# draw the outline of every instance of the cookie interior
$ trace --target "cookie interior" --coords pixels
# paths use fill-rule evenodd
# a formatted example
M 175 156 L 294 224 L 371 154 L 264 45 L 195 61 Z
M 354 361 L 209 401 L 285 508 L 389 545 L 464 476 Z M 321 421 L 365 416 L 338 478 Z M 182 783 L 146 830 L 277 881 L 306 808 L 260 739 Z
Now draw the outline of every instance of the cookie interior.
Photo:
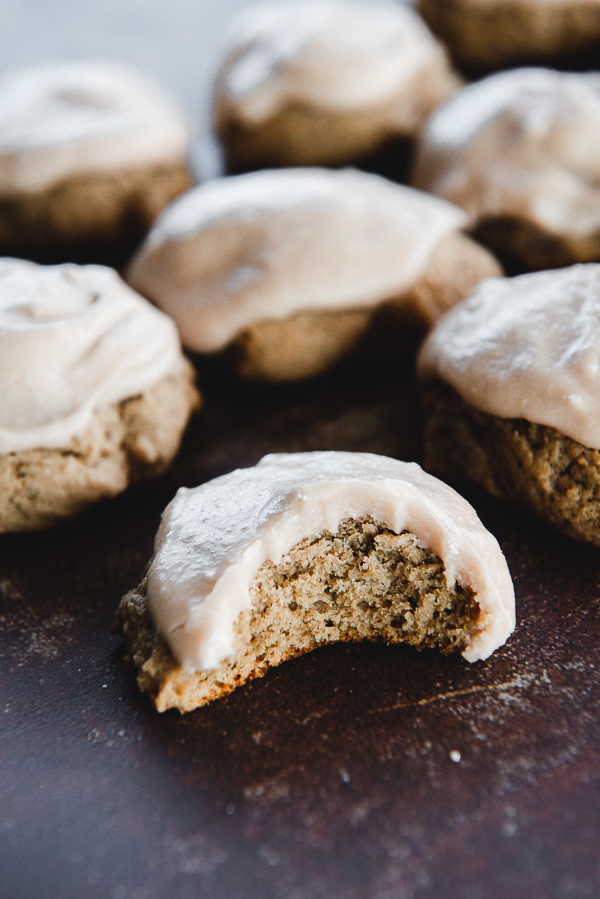
M 126 638 L 129 659 L 137 665 L 139 686 L 150 694 L 159 711 L 174 707 L 186 712 L 227 693 L 243 682 L 266 673 L 268 668 L 329 642 L 366 640 L 393 643 L 407 642 L 418 648 L 434 647 L 445 653 L 462 651 L 477 629 L 480 610 L 472 591 L 464 585 L 446 583 L 444 564 L 436 554 L 420 545 L 414 533 L 397 534 L 370 518 L 343 520 L 335 534 L 327 532 L 305 539 L 292 548 L 277 565 L 269 560 L 260 568 L 251 585 L 251 609 L 237 620 L 238 652 L 217 669 L 189 674 L 176 662 L 163 638 L 157 633 L 150 616 L 145 593 L 145 582 L 122 600 L 114 629 Z

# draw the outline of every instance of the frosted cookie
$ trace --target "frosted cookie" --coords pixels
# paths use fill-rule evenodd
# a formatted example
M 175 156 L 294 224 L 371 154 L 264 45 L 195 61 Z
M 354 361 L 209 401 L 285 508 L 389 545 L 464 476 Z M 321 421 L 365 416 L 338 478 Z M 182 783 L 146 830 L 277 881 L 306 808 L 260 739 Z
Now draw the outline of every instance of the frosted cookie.
M 95 501 L 117 495 L 131 483 L 160 474 L 172 460 L 193 407 L 198 403 L 191 366 L 183 357 L 173 322 L 123 283 L 113 270 L 99 266 L 66 265 L 45 267 L 21 260 L 1 259 L 0 264 L 0 508 L 0 532 L 40 529 L 71 517 Z
M 273 666 L 328 642 L 367 639 L 459 652 L 470 662 L 485 658 L 506 641 L 515 624 L 513 585 L 500 547 L 464 498 L 414 464 L 365 453 L 318 452 L 269 455 L 253 468 L 237 470 L 194 489 L 181 488 L 163 515 L 151 564 L 140 585 L 122 599 L 114 631 L 122 633 L 141 688 L 148 691 L 159 712 L 172 707 L 186 712 L 225 694 Z
M 517 64 L 538 63 L 555 64 L 570 55 L 589 52 L 600 47 L 600 0 L 418 0 L 417 7 L 434 32 L 446 42 L 458 62 L 467 68 L 487 71 Z
M 186 161 L 189 138 L 187 119 L 177 102 L 148 76 L 126 65 L 102 59 L 32 66 L 7 73 L 0 80 L 0 246 L 5 252 L 78 245 L 90 243 L 110 244 L 142 238 L 159 213 L 174 197 L 191 186 L 192 180 Z
M 531 509 L 571 537 L 600 545 L 600 264 L 586 264 L 555 271 L 530 274 L 511 279 L 490 279 L 480 286 L 472 298 L 449 312 L 426 339 L 419 360 L 419 371 L 426 384 L 426 467 L 450 479 L 471 478 L 489 491 Z
M 319 373 L 349 352 L 369 326 L 377 310 L 384 306 L 427 327 L 449 306 L 468 295 L 481 278 L 501 272 L 493 256 L 459 231 L 467 220 L 463 211 L 441 200 L 359 171 L 297 168 L 265 171 L 211 181 L 194 189 L 179 199 L 161 216 L 128 270 L 128 282 L 176 319 L 184 346 L 197 353 L 227 353 L 242 376 L 270 381 L 299 379 Z
M 258 5 L 243 11 L 234 22 L 217 82 L 215 102 L 215 127 L 225 146 L 231 171 L 270 166 L 341 164 L 356 161 L 393 140 L 414 137 L 434 108 L 453 93 L 462 83 L 449 64 L 445 51 L 413 9 L 386 2 L 349 2 L 345 0 L 289 0 Z
M 511 253 L 534 270 L 600 259 L 600 156 L 597 149 L 600 141 L 600 73 L 570 74 L 542 69 L 521 69 L 494 75 L 465 88 L 432 115 L 417 149 L 413 184 L 461 206 L 469 215 L 475 235 L 496 249 Z

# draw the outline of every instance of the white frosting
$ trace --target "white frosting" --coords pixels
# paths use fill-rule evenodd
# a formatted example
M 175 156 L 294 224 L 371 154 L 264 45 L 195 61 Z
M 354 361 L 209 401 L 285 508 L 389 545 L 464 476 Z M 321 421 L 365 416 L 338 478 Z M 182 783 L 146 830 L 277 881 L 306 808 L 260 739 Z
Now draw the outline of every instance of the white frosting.
M 420 81 L 425 73 L 445 60 L 444 51 L 420 18 L 412 9 L 387 2 L 364 3 L 341 0 L 289 0 L 254 6 L 238 15 L 231 29 L 227 56 L 220 76 L 220 89 L 235 117 L 248 124 L 257 125 L 269 120 L 287 103 L 299 101 L 328 109 L 355 110 L 392 101 L 400 95 L 410 98 L 412 103 L 389 109 L 390 123 L 400 119 L 410 125 L 420 102 Z
M 326 530 L 335 533 L 342 519 L 369 516 L 398 533 L 407 529 L 444 561 L 448 583 L 457 581 L 472 588 L 481 610 L 479 630 L 471 639 L 463 654 L 470 662 L 486 657 L 505 641 L 514 628 L 515 616 L 513 587 L 505 559 L 494 537 L 484 528 L 471 506 L 451 488 L 421 470 L 418 465 L 371 454 L 336 452 L 268 455 L 254 468 L 237 470 L 194 489 L 181 488 L 164 513 L 155 543 L 155 556 L 148 574 L 148 599 L 153 619 L 179 662 L 190 672 L 214 668 L 236 651 L 234 625 L 240 614 L 251 606 L 249 587 L 254 576 L 266 559 L 278 564 L 284 554 L 305 537 L 316 536 Z
M 180 372 L 184 364 L 175 327 L 168 318 L 131 290 L 112 269 L 94 265 L 80 266 L 69 264 L 47 267 L 16 259 L 1 259 L 0 265 L 0 454 L 41 447 L 53 448 L 66 446 L 72 438 L 84 432 L 94 411 L 146 391 L 170 374 Z
M 502 417 L 519 418 L 554 427 L 588 447 L 600 449 L 600 264 L 585 264 L 558 270 L 523 275 L 512 279 L 493 278 L 483 281 L 470 299 L 451 310 L 431 332 L 422 349 L 418 369 L 422 377 L 438 376 L 453 386 L 466 401 L 485 412 Z
M 417 280 L 442 237 L 466 224 L 465 212 L 431 196 L 356 170 L 305 169 L 263 171 L 209 182 L 182 195 L 162 214 L 128 271 L 128 280 L 135 288 L 153 300 L 177 321 L 184 345 L 198 353 L 220 350 L 248 325 L 261 320 L 283 319 L 300 310 L 369 307 L 401 294 Z
M 572 74 L 533 68 L 499 73 L 463 88 L 433 114 L 423 134 L 417 153 L 415 183 L 422 188 L 444 197 L 465 209 L 473 222 L 489 217 L 510 215 L 532 220 L 550 232 L 578 236 L 590 234 L 600 228 L 600 73 Z
M 109 171 L 125 167 L 174 161 L 184 158 L 189 141 L 189 130 L 186 117 L 176 100 L 146 75 L 127 65 L 105 60 L 84 61 L 40 65 L 8 72 L 0 80 L 0 196 L 39 190 L 69 175 L 98 171 Z

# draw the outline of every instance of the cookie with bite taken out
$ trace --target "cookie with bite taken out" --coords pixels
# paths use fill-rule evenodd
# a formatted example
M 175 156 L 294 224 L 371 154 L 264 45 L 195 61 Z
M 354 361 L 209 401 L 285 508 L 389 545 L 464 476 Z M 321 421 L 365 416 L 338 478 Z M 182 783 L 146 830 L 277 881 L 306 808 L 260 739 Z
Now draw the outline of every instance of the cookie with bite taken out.
M 191 490 L 182 488 L 164 512 L 151 563 L 139 586 L 122 598 L 114 630 L 125 637 L 128 660 L 136 667 L 139 686 L 147 691 L 159 712 L 172 707 L 186 712 L 224 695 L 281 662 L 329 642 L 363 640 L 410 643 L 418 648 L 434 647 L 444 652 L 461 652 L 470 663 L 487 657 L 509 637 L 515 622 L 513 586 L 505 560 L 495 539 L 482 525 L 471 506 L 449 487 L 421 470 L 419 466 L 372 454 L 338 452 L 269 455 L 253 468 L 237 470 Z

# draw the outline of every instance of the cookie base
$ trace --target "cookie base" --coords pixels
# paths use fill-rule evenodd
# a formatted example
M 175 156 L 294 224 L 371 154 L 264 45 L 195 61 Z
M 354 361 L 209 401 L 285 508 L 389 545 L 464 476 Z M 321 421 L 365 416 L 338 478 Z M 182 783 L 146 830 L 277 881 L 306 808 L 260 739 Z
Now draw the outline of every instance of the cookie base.
M 79 248 L 86 245 L 118 245 L 141 239 L 148 231 L 159 213 L 178 195 L 192 186 L 193 180 L 186 162 L 177 161 L 157 165 L 143 166 L 106 172 L 83 173 L 66 178 L 42 190 L 8 197 L 0 197 L 0 248 L 4 254 L 26 255 L 28 251 L 69 247 Z
M 448 45 L 455 60 L 464 70 L 480 74 L 509 66 L 546 63 L 552 65 L 567 60 L 570 55 L 590 52 L 600 44 L 600 8 L 596 0 L 547 0 L 546 4 L 539 0 L 419 0 L 417 8 L 434 33 Z
M 58 449 L 41 448 L 0 455 L 0 532 L 39 530 L 71 518 L 96 501 L 114 497 L 132 484 L 158 476 L 167 468 L 178 450 L 182 434 L 194 408 L 199 405 L 199 395 L 194 385 L 195 372 L 188 362 L 181 374 L 167 377 L 145 393 L 96 412 L 85 434 L 72 439 L 66 447 Z
M 518 419 L 501 418 L 480 411 L 468 403 L 450 386 L 440 381 L 435 381 L 425 386 L 423 402 L 426 421 L 424 431 L 425 456 L 424 467 L 446 479 L 455 482 L 470 480 L 494 495 L 508 500 L 535 513 L 566 535 L 579 541 L 600 545 L 600 451 L 585 446 L 552 427 Z

